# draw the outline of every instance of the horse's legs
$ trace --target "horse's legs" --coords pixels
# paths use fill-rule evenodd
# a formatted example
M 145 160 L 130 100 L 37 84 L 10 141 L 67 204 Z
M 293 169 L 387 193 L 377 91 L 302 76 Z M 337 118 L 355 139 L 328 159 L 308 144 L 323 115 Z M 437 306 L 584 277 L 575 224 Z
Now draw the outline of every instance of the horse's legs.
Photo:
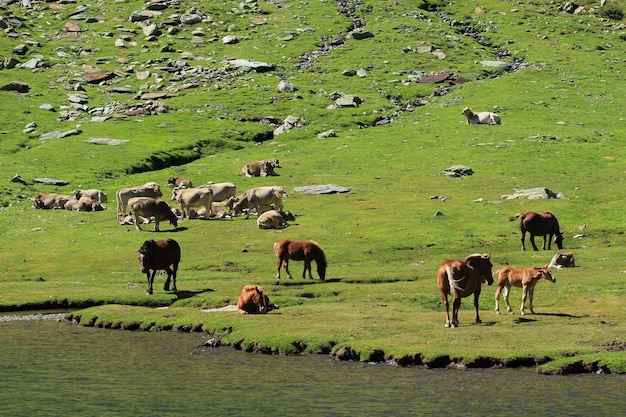
M 446 328 L 451 327 L 451 323 L 449 313 L 449 305 L 447 293 L 441 292 L 441 297 L 444 307 L 444 309 L 446 313 L 446 321 L 445 326 Z
M 525 244 L 525 237 L 526 231 L 524 230 L 522 230 L 521 235 L 521 240 L 520 238 L 522 245 L 522 250 L 525 251 L 526 251 Z
M 155 232 L 159 232 L 160 231 L 159 224 L 159 216 L 157 216 L 159 215 L 155 216 L 155 226 L 154 230 Z
M 498 316 L 499 314 L 500 316 L 499 305 L 499 300 L 501 292 L 503 288 L 503 286 L 498 286 L 495 293 L 495 310 Z
M 530 233 L 530 240 L 534 250 L 537 251 L 538 251 L 538 249 L 535 243 L 535 239 L 534 241 L 535 235 L 532 233 Z
M 505 285 L 504 292 L 504 298 L 508 312 L 512 314 L 514 314 L 514 313 L 511 306 L 509 302 L 509 297 L 511 286 L 509 282 L 508 281 Z
M 311 269 L 311 260 L 307 258 L 307 259 L 304 260 L 304 269 L 302 274 L 302 278 L 305 279 L 305 275 L 308 270 L 308 275 L 309 279 L 313 279 Z
M 544 250 L 545 250 L 546 242 L 547 239 L 548 250 L 550 250 L 551 246 L 551 243 L 553 239 L 553 235 L 551 234 L 546 234 L 544 237 L 544 244 L 542 248 Z
M 148 287 L 147 294 L 153 294 L 153 284 L 154 278 L 156 274 L 156 270 L 155 268 L 152 272 L 151 274 L 149 269 L 147 273 L 146 273 L 148 281 Z
M 293 279 L 293 278 L 288 268 L 289 261 L 288 258 L 283 260 L 284 266 L 284 268 L 286 272 L 289 279 Z
M 520 308 L 522 316 L 523 315 L 525 315 L 525 302 L 527 298 L 528 292 L 528 286 L 524 284 L 523 289 L 522 300 L 521 304 L 521 308 Z
M 529 288 L 528 291 L 529 309 L 531 314 L 535 314 L 534 311 L 533 306 L 533 302 L 534 288 Z
M 282 264 L 282 260 L 279 256 L 279 258 L 277 262 L 277 273 L 276 278 L 279 279 L 281 278 L 280 273 L 281 268 Z
M 459 322 L 458 321 L 458 313 L 460 308 L 461 302 L 461 297 L 455 297 L 453 299 L 452 316 L 453 314 L 452 320 L 451 327 L 458 327 Z
M 475 317 L 475 323 L 482 323 L 479 316 L 479 300 L 480 292 L 476 292 L 474 293 L 474 297 Z
M 168 268 L 165 269 L 167 273 L 167 279 L 165 280 L 164 287 L 163 287 L 165 291 L 169 291 L 170 284 L 173 271 L 172 269 L 168 267 Z

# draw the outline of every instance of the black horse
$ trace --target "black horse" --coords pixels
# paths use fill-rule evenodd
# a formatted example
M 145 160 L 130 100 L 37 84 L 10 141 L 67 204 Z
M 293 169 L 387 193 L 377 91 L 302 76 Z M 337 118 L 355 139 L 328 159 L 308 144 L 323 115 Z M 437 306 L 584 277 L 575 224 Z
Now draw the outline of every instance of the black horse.
M 528 212 L 517 216 L 520 217 L 520 224 L 522 248 L 525 252 L 525 233 L 530 232 L 530 241 L 535 251 L 539 250 L 538 249 L 534 241 L 534 236 L 543 236 L 543 244 L 542 249 L 546 251 L 546 240 L 549 251 L 553 236 L 558 249 L 562 249 L 563 236 L 559 228 L 559 224 L 557 218 L 550 212 L 546 212 L 541 214 L 533 212 Z
M 164 285 L 164 290 L 169 292 L 170 280 L 172 280 L 172 290 L 177 292 L 176 281 L 177 271 L 181 256 L 181 250 L 179 245 L 175 240 L 167 238 L 157 241 L 148 239 L 138 251 L 138 257 L 141 268 L 141 272 L 146 274 L 148 281 L 148 287 L 147 294 L 153 294 L 153 282 L 157 270 L 165 270 L 168 275 Z

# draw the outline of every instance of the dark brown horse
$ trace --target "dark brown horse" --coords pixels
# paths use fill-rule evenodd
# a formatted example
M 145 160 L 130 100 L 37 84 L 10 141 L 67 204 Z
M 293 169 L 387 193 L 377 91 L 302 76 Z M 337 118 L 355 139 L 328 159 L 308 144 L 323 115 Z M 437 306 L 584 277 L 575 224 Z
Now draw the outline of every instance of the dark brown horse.
M 289 278 L 292 279 L 292 276 L 289 271 L 288 266 L 289 260 L 304 261 L 304 269 L 302 275 L 303 280 L 308 270 L 309 279 L 313 279 L 311 269 L 311 263 L 314 259 L 317 265 L 317 271 L 321 280 L 324 281 L 326 276 L 327 261 L 324 252 L 317 243 L 310 241 L 294 241 L 286 239 L 275 243 L 274 248 L 275 253 L 278 259 L 277 266 L 277 278 L 280 279 L 280 273 L 281 267 L 284 263 L 284 268 Z
M 265 293 L 264 288 L 260 286 L 247 285 L 243 287 L 242 293 L 239 297 L 237 306 L 240 314 L 264 314 L 279 308 L 278 306 L 269 302 L 269 298 Z
M 457 260 L 446 260 L 441 263 L 438 270 L 438 284 L 446 315 L 446 327 L 458 327 L 458 313 L 461 303 L 461 299 L 474 294 L 475 320 L 476 323 L 481 323 L 478 310 L 479 306 L 478 302 L 481 291 L 481 284 L 486 281 L 489 286 L 493 283 L 492 269 L 492 265 L 489 254 L 474 254 L 468 256 L 465 261 Z M 452 320 L 450 320 L 448 295 L 451 295 L 453 300 L 452 315 Z
M 147 294 L 153 294 L 153 282 L 157 270 L 165 270 L 168 275 L 164 285 L 164 290 L 169 292 L 170 280 L 172 280 L 172 290 L 177 291 L 176 283 L 177 271 L 181 256 L 181 250 L 179 245 L 175 240 L 167 238 L 157 241 L 148 239 L 138 251 L 138 257 L 141 268 L 141 272 L 146 274 L 148 281 L 148 287 Z
M 539 251 L 534 241 L 534 236 L 543 236 L 543 244 L 542 249 L 546 251 L 546 239 L 548 242 L 548 251 L 550 248 L 553 237 L 558 249 L 562 249 L 563 236 L 560 231 L 557 218 L 550 212 L 546 212 L 541 214 L 534 212 L 528 212 L 526 213 L 516 215 L 516 217 L 520 217 L 520 224 L 522 248 L 525 252 L 525 236 L 526 232 L 530 232 L 530 241 L 535 251 Z

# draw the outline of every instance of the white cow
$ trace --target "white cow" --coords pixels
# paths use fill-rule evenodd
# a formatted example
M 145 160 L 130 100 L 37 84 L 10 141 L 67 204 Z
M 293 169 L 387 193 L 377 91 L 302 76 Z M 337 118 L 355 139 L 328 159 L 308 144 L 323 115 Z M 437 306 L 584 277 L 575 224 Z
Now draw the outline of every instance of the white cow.
M 268 210 L 259 215 L 257 222 L 257 226 L 261 229 L 280 229 L 288 227 L 290 225 L 286 221 L 294 221 L 295 218 L 291 212 L 287 211 Z
M 473 112 L 469 107 L 465 107 L 462 111 L 461 114 L 467 118 L 467 124 L 486 124 L 490 125 L 501 124 L 501 119 L 499 115 L 495 113 L 491 112 Z
M 135 197 L 148 197 L 157 198 L 162 197 L 162 195 L 159 184 L 155 182 L 149 182 L 143 185 L 129 188 L 122 188 L 116 191 L 117 209 L 117 214 L 125 214 L 129 199 Z
M 276 210 L 283 210 L 283 197 L 285 194 L 283 186 L 265 186 L 248 189 L 237 199 L 233 206 L 234 215 L 239 215 L 245 210 L 255 209 L 259 215 L 265 211 L 269 210 L 273 205 Z
M 190 213 L 192 207 L 205 207 L 204 218 L 208 219 L 211 212 L 211 208 L 213 199 L 213 192 L 211 189 L 202 187 L 197 188 L 177 189 L 173 190 L 172 196 L 172 200 L 178 202 L 180 210 L 182 214 L 181 220 L 186 217 L 191 218 Z

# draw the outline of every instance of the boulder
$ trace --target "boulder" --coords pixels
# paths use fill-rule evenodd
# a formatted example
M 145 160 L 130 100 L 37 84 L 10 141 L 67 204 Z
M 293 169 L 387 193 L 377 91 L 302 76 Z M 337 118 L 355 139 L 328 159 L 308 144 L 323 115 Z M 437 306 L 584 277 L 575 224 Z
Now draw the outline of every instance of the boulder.
M 445 176 L 458 177 L 464 177 L 473 175 L 473 170 L 469 167 L 461 165 L 455 165 L 451 167 L 442 171 L 441 170 L 441 174 Z

